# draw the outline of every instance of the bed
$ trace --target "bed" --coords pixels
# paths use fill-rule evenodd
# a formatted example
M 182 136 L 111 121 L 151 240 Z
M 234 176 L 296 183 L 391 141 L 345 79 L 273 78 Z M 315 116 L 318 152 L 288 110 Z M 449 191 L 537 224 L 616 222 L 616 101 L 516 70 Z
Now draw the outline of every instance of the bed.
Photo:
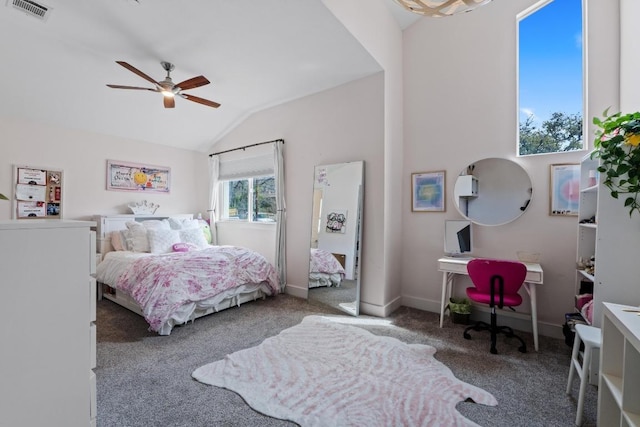
M 310 248 L 310 255 L 309 288 L 322 287 L 322 286 L 331 287 L 339 287 L 345 276 L 344 263 L 344 255 L 334 254 L 325 250 L 314 248 Z M 342 263 L 338 261 L 338 257 L 342 257 Z
M 245 248 L 234 246 L 215 246 L 208 244 L 201 223 L 187 215 L 164 217 L 128 215 L 94 217 L 97 223 L 98 251 L 102 258 L 96 270 L 96 278 L 100 285 L 101 296 L 119 304 L 143 316 L 149 325 L 149 329 L 161 335 L 169 335 L 174 326 L 186 323 L 200 317 L 277 293 L 278 289 L 277 273 L 273 265 L 261 254 Z

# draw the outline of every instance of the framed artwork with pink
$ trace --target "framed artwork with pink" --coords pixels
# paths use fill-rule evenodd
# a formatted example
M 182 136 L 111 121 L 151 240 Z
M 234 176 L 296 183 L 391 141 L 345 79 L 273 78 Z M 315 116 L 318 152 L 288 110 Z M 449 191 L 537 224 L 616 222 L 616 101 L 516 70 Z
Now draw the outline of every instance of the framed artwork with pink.
M 550 167 L 550 210 L 549 214 L 553 216 L 578 216 L 578 212 L 580 195 L 580 168 L 579 164 L 552 164 Z

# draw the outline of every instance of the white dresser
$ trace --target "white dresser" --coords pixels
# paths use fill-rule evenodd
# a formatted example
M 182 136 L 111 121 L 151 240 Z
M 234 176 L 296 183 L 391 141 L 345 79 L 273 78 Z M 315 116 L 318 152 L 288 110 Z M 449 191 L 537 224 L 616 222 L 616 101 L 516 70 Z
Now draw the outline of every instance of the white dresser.
M 95 305 L 96 297 L 95 270 L 95 234 L 91 229 L 96 223 L 87 221 L 47 220 L 0 221 L 0 426 L 60 426 L 71 427 L 96 425 L 96 379 L 93 370 L 96 365 Z

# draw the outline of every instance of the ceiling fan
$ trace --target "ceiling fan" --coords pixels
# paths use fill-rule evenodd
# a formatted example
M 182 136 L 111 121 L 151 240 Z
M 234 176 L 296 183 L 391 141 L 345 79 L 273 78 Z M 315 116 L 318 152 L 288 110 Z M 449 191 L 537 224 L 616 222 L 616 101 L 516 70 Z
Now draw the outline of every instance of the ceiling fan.
M 195 88 L 209 84 L 209 80 L 202 75 L 188 79 L 177 84 L 174 84 L 170 76 L 170 72 L 174 70 L 174 65 L 168 62 L 162 61 L 161 65 L 167 73 L 165 79 L 159 82 L 155 80 L 136 68 L 123 61 L 115 61 L 120 65 L 155 85 L 155 88 L 151 88 L 128 86 L 107 84 L 108 87 L 120 89 L 145 90 L 162 93 L 165 108 L 175 108 L 175 96 L 177 96 L 204 105 L 215 108 L 220 107 L 219 103 L 184 93 L 183 91 Z

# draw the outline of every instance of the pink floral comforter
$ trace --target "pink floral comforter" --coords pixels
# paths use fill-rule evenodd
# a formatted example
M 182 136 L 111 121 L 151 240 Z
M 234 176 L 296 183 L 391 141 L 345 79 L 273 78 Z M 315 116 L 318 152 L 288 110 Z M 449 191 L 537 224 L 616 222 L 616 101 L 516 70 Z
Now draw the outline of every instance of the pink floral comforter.
M 118 279 L 116 287 L 129 293 L 141 308 L 151 330 L 159 332 L 172 315 L 190 304 L 195 308 L 198 302 L 216 300 L 216 296 L 227 293 L 232 289 L 248 283 L 257 283 L 264 282 L 261 288 L 267 295 L 277 294 L 278 288 L 277 274 L 274 267 L 262 255 L 244 248 L 231 246 L 214 246 L 201 250 L 144 257 L 136 260 Z
M 345 275 L 345 271 L 343 267 L 333 255 L 333 254 L 327 251 L 319 249 L 311 248 L 310 251 L 310 273 L 325 273 L 332 274 L 339 273 L 343 279 Z

